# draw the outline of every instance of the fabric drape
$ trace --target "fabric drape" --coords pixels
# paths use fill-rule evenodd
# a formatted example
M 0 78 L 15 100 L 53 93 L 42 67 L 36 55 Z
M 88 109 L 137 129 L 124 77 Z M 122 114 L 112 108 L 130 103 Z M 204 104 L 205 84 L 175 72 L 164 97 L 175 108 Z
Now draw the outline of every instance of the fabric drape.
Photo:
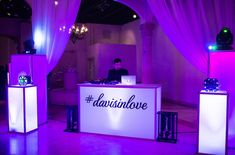
M 32 0 L 32 23 L 33 35 L 36 51 L 37 49 L 37 54 L 44 54 L 47 56 L 48 64 L 48 73 L 55 67 L 62 55 L 69 39 L 69 28 L 74 24 L 80 4 L 80 0 L 59 0 L 57 6 L 54 0 Z
M 223 27 L 228 27 L 233 32 L 235 32 L 235 22 L 234 18 L 235 12 L 235 5 L 234 0 L 148 0 L 149 5 L 152 11 L 163 30 L 181 54 L 192 64 L 199 70 L 204 73 L 208 75 L 208 45 L 216 43 L 216 36 Z

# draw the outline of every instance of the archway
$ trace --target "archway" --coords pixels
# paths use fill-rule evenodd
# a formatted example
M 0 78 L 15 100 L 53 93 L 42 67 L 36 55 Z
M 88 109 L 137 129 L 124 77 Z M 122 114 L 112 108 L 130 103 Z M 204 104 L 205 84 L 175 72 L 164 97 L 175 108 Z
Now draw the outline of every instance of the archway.
M 155 23 L 153 22 L 154 18 L 154 17 L 148 6 L 148 5 L 147 1 L 143 0 L 132 1 L 124 0 L 115 0 L 117 1 L 124 4 L 128 6 L 137 12 L 138 12 L 139 16 L 140 16 L 141 22 L 140 28 L 142 41 L 142 47 L 141 51 L 142 51 L 141 57 L 142 61 L 140 61 L 141 63 L 141 79 L 142 83 L 153 83 L 154 81 L 152 74 L 153 67 L 152 64 L 152 58 L 153 52 L 152 48 L 153 40 L 152 42 L 153 37 L 152 35 L 155 27 Z

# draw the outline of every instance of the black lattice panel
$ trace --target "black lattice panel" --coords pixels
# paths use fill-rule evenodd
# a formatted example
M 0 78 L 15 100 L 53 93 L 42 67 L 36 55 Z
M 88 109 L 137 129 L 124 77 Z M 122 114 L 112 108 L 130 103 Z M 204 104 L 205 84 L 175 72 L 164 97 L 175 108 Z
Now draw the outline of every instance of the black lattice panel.
M 157 113 L 158 119 L 158 136 L 157 141 L 168 142 L 176 143 L 177 142 L 178 126 L 178 113 L 176 112 L 162 112 L 162 111 Z

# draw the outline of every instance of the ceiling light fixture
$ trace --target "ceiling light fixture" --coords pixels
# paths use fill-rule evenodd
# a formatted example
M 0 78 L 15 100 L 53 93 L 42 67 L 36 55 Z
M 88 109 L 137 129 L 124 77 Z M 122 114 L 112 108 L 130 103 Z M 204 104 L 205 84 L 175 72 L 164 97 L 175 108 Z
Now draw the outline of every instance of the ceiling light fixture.
M 84 24 L 80 24 L 76 23 L 72 26 L 73 27 L 69 29 L 70 39 L 74 44 L 77 40 L 79 40 L 83 39 L 88 31 L 88 29 L 86 25 Z

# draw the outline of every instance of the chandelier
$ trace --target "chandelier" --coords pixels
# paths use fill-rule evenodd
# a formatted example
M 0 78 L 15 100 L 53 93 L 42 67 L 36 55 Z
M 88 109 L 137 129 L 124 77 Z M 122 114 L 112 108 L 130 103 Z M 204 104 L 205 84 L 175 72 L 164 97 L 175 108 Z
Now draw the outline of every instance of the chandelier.
M 88 29 L 86 25 L 84 24 L 78 24 L 76 23 L 69 29 L 70 39 L 74 44 L 77 40 L 79 40 L 83 39 L 88 31 Z

